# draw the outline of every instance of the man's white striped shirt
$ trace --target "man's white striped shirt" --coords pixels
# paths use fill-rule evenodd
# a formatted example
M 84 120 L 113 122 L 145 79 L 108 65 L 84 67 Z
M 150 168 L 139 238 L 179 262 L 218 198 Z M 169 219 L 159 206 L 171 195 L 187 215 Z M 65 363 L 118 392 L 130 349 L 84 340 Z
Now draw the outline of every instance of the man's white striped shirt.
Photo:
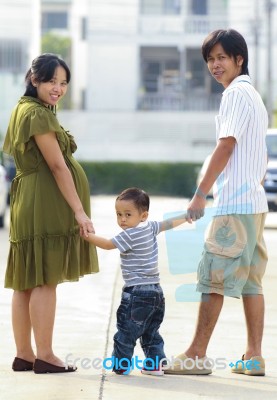
M 223 171 L 219 176 L 214 187 L 214 203 L 216 215 L 235 214 L 253 214 L 267 212 L 268 208 L 265 192 L 261 183 L 265 175 L 267 166 L 267 152 L 265 139 L 268 125 L 268 115 L 266 109 L 260 96 L 254 88 L 248 75 L 241 75 L 234 79 L 232 83 L 227 87 L 223 93 L 219 114 L 216 118 L 216 132 L 217 140 L 233 136 L 236 140 L 236 144 L 233 152 L 226 166 Z

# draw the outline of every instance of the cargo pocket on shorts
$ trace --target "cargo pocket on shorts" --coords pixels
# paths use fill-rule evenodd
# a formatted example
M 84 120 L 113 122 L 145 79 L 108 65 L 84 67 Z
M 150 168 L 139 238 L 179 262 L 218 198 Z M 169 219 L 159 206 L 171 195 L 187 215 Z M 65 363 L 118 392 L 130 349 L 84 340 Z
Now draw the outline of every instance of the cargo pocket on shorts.
M 218 288 L 233 288 L 238 278 L 236 273 L 240 265 L 240 259 L 247 243 L 237 241 L 230 246 L 224 246 L 220 244 L 213 238 L 208 238 L 205 243 L 205 249 L 202 255 L 202 258 L 199 264 L 198 271 L 198 279 L 200 284 Z

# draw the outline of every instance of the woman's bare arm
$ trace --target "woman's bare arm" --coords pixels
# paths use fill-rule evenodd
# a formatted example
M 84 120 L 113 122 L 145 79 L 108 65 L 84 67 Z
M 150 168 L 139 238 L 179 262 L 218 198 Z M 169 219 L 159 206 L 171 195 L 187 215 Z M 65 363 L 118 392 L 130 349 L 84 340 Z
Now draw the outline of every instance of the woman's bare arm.
M 76 189 L 71 173 L 66 164 L 58 143 L 55 133 L 51 132 L 41 135 L 35 135 L 34 138 L 38 147 L 42 154 L 52 173 L 63 196 L 75 214 L 75 218 L 79 225 L 81 233 L 87 236 L 89 232 L 94 232 L 93 224 L 89 217 L 85 214 L 82 204 L 78 195 Z

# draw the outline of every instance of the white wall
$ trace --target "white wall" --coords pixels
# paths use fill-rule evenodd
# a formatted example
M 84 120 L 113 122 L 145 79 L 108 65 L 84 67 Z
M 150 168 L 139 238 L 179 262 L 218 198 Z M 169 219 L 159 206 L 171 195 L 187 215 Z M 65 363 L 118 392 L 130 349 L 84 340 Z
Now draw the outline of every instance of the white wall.
M 82 17 L 88 17 L 88 0 L 74 0 L 72 4 L 70 15 L 70 25 L 69 29 L 71 34 L 72 44 L 72 53 L 71 68 L 72 78 L 71 82 L 72 100 L 72 105 L 74 109 L 80 109 L 82 101 L 82 90 L 86 90 L 88 85 L 88 47 L 87 40 L 82 40 L 81 35 Z
M 27 65 L 29 65 L 33 58 L 38 55 L 40 47 L 40 0 L 25 0 L 15 1 L 13 0 L 1 2 L 0 0 L 0 5 L 1 9 L 0 16 L 0 39 L 19 39 L 26 42 Z
M 25 74 L 18 74 L 14 75 L 9 73 L 0 73 L 0 86 L 1 90 L 0 103 L 0 110 L 7 110 L 8 113 L 13 109 L 19 98 L 23 95 L 25 88 L 24 80 Z M 0 131 L 3 131 L 5 125 L 1 119 L 0 122 Z
M 136 45 L 132 44 L 115 43 L 113 44 L 104 43 L 94 44 L 89 44 L 89 61 L 88 109 L 93 110 L 136 110 L 136 103 L 138 87 L 138 68 L 139 62 Z
M 239 31 L 244 37 L 247 43 L 249 52 L 249 69 L 250 75 L 253 81 L 257 70 L 258 81 L 257 88 L 263 97 L 265 99 L 267 92 L 268 73 L 267 52 L 267 31 L 268 25 L 266 13 L 266 6 L 267 0 L 233 0 L 229 2 L 230 23 L 231 27 Z M 272 63 L 271 67 L 272 71 L 273 100 L 276 107 L 277 95 L 277 84 L 276 61 L 276 44 L 277 26 L 275 22 L 277 17 L 277 11 L 276 2 L 272 1 L 275 6 L 272 10 Z M 258 49 L 258 53 L 256 55 L 254 39 L 254 23 L 258 24 L 259 33 L 258 38 L 259 42 Z
M 24 46 L 26 65 L 26 70 L 23 71 L 17 74 L 9 73 L 0 71 L 0 85 L 1 89 L 0 104 L 0 110 L 6 110 L 10 111 L 17 101 L 19 97 L 23 95 L 23 91 L 25 87 L 24 80 L 25 74 L 30 66 L 32 59 L 36 57 L 40 52 L 40 0 L 24 0 L 16 1 L 12 0 L 3 2 L 0 0 L 0 39 L 17 39 L 23 42 Z M 0 129 L 3 130 L 3 129 L 0 125 Z
M 139 5 L 139 0 L 110 0 L 108 1 L 90 1 L 88 13 L 89 17 L 88 71 L 87 81 L 88 95 L 88 110 L 135 110 L 136 106 L 139 74 L 139 64 L 137 40 L 137 24 Z
M 60 111 L 58 117 L 65 129 L 69 129 L 71 134 L 75 137 L 78 148 L 75 156 L 81 160 L 104 161 L 115 161 L 122 160 L 126 161 L 175 162 L 203 162 L 206 156 L 211 153 L 215 145 L 215 113 L 209 112 L 196 113 L 172 112 L 98 112 Z

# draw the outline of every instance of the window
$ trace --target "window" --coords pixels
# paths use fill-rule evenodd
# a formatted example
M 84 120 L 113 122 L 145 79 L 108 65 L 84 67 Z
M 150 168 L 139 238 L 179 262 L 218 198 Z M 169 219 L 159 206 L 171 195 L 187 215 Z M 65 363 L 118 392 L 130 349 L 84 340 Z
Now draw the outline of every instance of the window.
M 88 26 L 87 21 L 88 21 L 86 17 L 82 17 L 81 20 L 81 38 L 82 40 L 86 40 L 87 38 L 87 30 Z
M 16 73 L 25 72 L 25 65 L 24 60 L 25 62 L 24 51 L 24 45 L 21 41 L 17 40 L 0 40 L 0 72 L 9 72 Z
M 277 134 L 270 130 L 269 129 L 270 134 L 267 135 L 266 140 L 268 152 L 268 157 L 271 158 L 277 159 Z M 277 171 L 276 174 L 277 176 Z
M 180 0 L 164 0 L 164 14 L 180 14 Z
M 197 15 L 207 15 L 207 0 L 191 0 L 191 6 L 192 14 Z
M 66 12 L 43 12 L 42 15 L 42 32 L 46 32 L 52 29 L 67 29 L 68 25 L 68 16 Z
M 191 71 L 192 75 L 191 80 L 191 87 L 193 88 L 200 87 L 204 87 L 204 68 L 205 66 L 202 59 L 193 59 L 191 62 Z
M 205 85 L 205 78 L 207 71 L 206 66 L 201 54 L 198 49 L 194 48 L 189 48 L 191 49 L 187 49 L 186 56 L 186 84 L 187 88 L 194 89 L 204 89 Z
M 161 67 L 160 62 L 156 61 L 144 61 L 143 70 L 143 85 L 146 92 L 150 93 L 157 92 L 158 90 L 158 78 L 161 72 Z
M 222 85 L 209 75 L 209 77 L 211 81 L 211 93 L 216 94 L 221 94 L 223 90 L 222 87 Z
M 81 110 L 86 110 L 87 108 L 87 93 L 85 89 L 81 89 L 81 102 L 80 106 Z
M 181 4 L 180 5 L 181 0 L 141 0 L 141 13 L 144 14 L 153 14 L 151 15 L 157 14 L 176 15 L 180 14 Z
M 144 89 L 146 93 L 164 93 L 175 92 L 175 93 L 180 91 L 180 69 L 179 60 L 144 60 L 143 65 L 142 78 L 142 82 Z

